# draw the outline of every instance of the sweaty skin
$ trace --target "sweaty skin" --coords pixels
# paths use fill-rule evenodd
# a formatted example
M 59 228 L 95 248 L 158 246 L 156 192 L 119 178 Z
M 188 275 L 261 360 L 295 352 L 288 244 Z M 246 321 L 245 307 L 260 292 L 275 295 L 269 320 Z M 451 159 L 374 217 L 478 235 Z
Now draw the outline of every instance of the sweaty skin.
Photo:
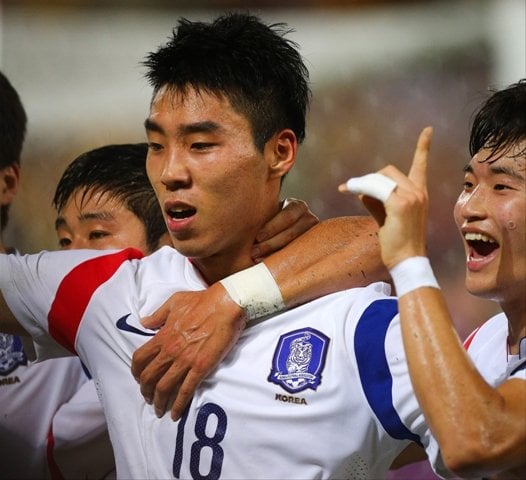
M 403 337 L 411 376 L 417 397 L 432 431 L 437 439 L 446 465 L 458 475 L 470 477 L 525 478 L 526 472 L 526 381 L 519 379 L 511 379 L 494 388 L 486 383 L 469 358 L 459 339 L 440 289 L 424 287 L 409 292 L 398 299 Z M 477 153 L 467 166 L 463 190 L 455 207 L 455 219 L 462 236 L 466 252 L 466 286 L 472 294 L 497 301 L 508 318 L 510 331 L 509 346 L 511 354 L 518 353 L 519 340 L 526 335 L 526 252 L 524 241 L 526 230 L 526 159 L 516 153 L 525 149 L 523 145 L 515 151 L 500 152 L 494 162 L 487 162 L 490 153 L 495 159 L 495 152 L 484 149 Z M 379 171 L 397 182 L 397 188 L 383 204 L 367 196 L 361 199 L 380 224 L 379 235 L 383 262 L 390 268 L 409 257 L 426 255 L 425 243 L 428 205 L 426 172 L 431 133 L 429 127 L 420 135 L 411 169 L 407 177 L 391 165 Z

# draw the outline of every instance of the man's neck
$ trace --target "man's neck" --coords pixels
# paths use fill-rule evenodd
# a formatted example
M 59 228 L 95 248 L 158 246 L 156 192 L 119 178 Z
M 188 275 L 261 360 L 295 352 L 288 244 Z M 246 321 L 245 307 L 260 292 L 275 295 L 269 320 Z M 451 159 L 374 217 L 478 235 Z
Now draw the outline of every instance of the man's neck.
M 500 304 L 506 316 L 508 321 L 508 340 L 511 353 L 518 353 L 519 345 L 522 338 L 526 337 L 526 299 L 523 298 L 513 305 L 508 304 L 504 305 Z
M 197 258 L 191 259 L 192 263 L 199 271 L 201 275 L 208 285 L 210 285 L 232 274 L 254 265 L 254 261 L 249 254 L 244 255 L 239 255 L 234 259 L 226 259 L 222 256 L 210 257 L 205 260 Z
M 254 265 L 254 261 L 252 257 L 252 249 L 256 236 L 262 227 L 280 211 L 281 207 L 279 200 L 279 188 L 276 192 L 269 192 L 266 198 L 275 200 L 266 200 L 261 203 L 259 211 L 254 211 L 254 216 L 259 219 L 259 222 L 246 229 L 244 236 L 240 237 L 237 242 L 232 243 L 220 253 L 203 258 L 191 258 L 192 263 L 199 271 L 206 282 L 210 285 L 232 274 L 240 271 Z

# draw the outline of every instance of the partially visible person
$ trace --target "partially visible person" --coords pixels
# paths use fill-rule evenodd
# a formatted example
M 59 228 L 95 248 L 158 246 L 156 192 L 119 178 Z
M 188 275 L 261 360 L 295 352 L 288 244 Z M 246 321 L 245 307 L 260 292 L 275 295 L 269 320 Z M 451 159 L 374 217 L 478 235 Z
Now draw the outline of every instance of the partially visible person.
M 67 166 L 57 185 L 52 203 L 57 213 L 55 225 L 59 248 L 63 250 L 84 248 L 97 249 L 119 249 L 129 247 L 137 248 L 147 255 L 164 245 L 169 245 L 170 241 L 164 220 L 153 190 L 146 174 L 146 165 L 147 143 L 109 145 L 97 148 L 81 154 Z
M 440 447 L 443 458 L 448 467 L 462 477 L 521 479 L 526 477 L 526 78 L 502 90 L 494 92 L 478 110 L 471 129 L 470 146 L 471 159 L 465 167 L 463 189 L 454 208 L 454 217 L 466 251 L 466 288 L 471 294 L 497 302 L 503 311 L 485 322 L 466 339 L 464 347 L 460 341 L 426 255 L 426 233 L 428 202 L 426 172 L 431 130 L 424 130 L 410 171 L 407 177 L 394 166 L 385 167 L 378 174 L 395 181 L 396 188 L 383 202 L 362 189 L 362 201 L 379 222 L 382 258 L 392 277 L 398 292 L 402 332 L 409 368 L 417 397 Z
M 69 410 L 73 399 L 83 398 L 84 389 L 89 382 L 79 360 L 75 358 L 62 358 L 31 365 L 27 356 L 31 345 L 18 336 L 0 332 L 0 469 L 2 479 L 49 479 L 74 478 L 99 479 L 111 474 L 114 464 L 111 448 L 102 417 L 85 404 L 81 412 Z M 20 175 L 21 156 L 27 121 L 23 105 L 16 91 L 5 76 L 0 74 L 0 249 L 16 255 L 16 248 L 3 246 L 2 232 L 8 223 L 8 211 L 17 193 Z

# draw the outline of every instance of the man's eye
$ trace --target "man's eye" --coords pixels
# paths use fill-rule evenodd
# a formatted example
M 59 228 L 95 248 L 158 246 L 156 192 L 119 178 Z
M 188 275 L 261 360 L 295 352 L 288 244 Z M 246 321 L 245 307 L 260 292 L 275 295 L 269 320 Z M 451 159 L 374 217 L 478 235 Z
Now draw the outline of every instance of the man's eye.
M 69 247 L 67 246 L 71 245 L 71 240 L 67 238 L 60 238 L 58 244 L 59 242 L 59 247 L 63 249 Z
M 96 240 L 104 238 L 110 235 L 110 233 L 109 232 L 101 231 L 92 231 L 94 232 L 90 232 L 89 239 L 92 240 Z
M 197 150 L 205 150 L 210 148 L 214 146 L 214 144 L 209 142 L 196 142 L 192 144 L 192 149 Z
M 158 151 L 162 149 L 162 145 L 153 142 L 149 142 L 148 145 L 148 149 L 152 151 Z
M 495 190 L 503 190 L 510 189 L 511 187 L 507 185 L 503 184 L 495 184 L 494 189 Z
M 468 181 L 465 181 L 463 184 L 464 191 L 465 190 L 469 190 L 473 188 L 473 183 Z

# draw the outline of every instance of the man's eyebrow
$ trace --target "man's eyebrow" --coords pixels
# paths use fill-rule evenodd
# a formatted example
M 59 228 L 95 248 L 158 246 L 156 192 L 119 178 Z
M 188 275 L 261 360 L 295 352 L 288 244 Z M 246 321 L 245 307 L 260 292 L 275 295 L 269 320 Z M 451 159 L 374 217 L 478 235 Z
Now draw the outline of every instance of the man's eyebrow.
M 524 176 L 523 176 L 518 172 L 516 170 L 506 166 L 492 166 L 491 169 L 492 173 L 497 174 L 504 174 L 519 180 L 524 181 Z
M 212 133 L 220 131 L 222 129 L 220 125 L 214 121 L 206 120 L 208 121 L 196 122 L 182 125 L 178 127 L 178 134 L 182 136 L 191 134 L 196 133 Z M 144 121 L 144 126 L 147 131 L 161 133 L 159 134 L 165 135 L 166 133 L 162 126 L 157 123 L 149 118 Z
M 101 211 L 89 212 L 82 213 L 78 216 L 78 220 L 82 222 L 82 221 L 95 220 L 113 220 L 114 216 L 111 212 L 103 210 L 99 210 Z
M 492 165 L 490 168 L 491 172 L 496 175 L 499 174 L 503 174 L 519 180 L 524 181 L 525 177 L 518 172 L 516 170 L 506 166 Z M 473 169 L 471 165 L 472 164 L 468 164 L 463 167 L 463 172 L 468 173 L 473 173 Z
M 89 212 L 81 213 L 78 217 L 79 222 L 87 221 L 92 220 L 100 220 L 109 221 L 114 219 L 114 215 L 108 211 L 100 210 L 102 211 Z M 55 230 L 62 228 L 67 227 L 67 223 L 64 217 L 58 216 L 55 221 Z
M 55 223 L 55 230 L 58 230 L 59 228 L 67 226 L 67 222 L 64 218 L 60 216 L 56 218 Z
M 147 131 L 156 132 L 161 134 L 165 133 L 163 128 L 160 125 L 149 118 L 147 118 L 144 122 L 144 126 Z
M 221 130 L 221 128 L 219 124 L 215 122 L 211 121 L 204 121 L 200 122 L 197 122 L 180 126 L 178 130 L 181 135 L 196 133 L 212 133 Z

